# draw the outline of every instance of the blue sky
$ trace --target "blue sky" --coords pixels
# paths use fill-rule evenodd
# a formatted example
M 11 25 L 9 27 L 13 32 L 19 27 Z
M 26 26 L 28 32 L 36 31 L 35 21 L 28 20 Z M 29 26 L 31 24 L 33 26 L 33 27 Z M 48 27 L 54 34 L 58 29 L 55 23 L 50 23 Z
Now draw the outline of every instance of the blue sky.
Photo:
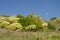
M 39 15 L 43 18 L 45 19 L 49 19 L 53 17 L 60 17 L 60 0 L 0 0 L 0 15 L 5 14 L 9 15 L 13 15 L 20 14 L 25 16 L 29 14 L 30 12 L 34 12 L 35 15 Z

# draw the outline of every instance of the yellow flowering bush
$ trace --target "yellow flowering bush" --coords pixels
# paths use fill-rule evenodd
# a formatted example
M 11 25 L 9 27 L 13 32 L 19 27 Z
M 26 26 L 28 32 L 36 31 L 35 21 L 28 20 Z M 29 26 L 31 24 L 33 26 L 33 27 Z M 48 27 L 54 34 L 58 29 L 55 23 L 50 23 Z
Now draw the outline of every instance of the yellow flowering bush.
M 17 22 L 20 18 L 14 17 L 16 16 L 12 16 L 8 18 L 8 21 L 11 23 Z
M 14 29 L 12 30 L 17 29 L 23 30 L 22 29 L 22 25 L 18 23 L 12 23 L 11 25 L 10 23 L 9 29 Z
M 43 21 L 42 26 L 48 26 L 48 24 L 44 22 Z
M 0 27 L 6 27 L 10 25 L 10 23 L 6 21 L 2 21 L 4 22 L 0 23 Z
M 32 30 L 36 29 L 36 26 L 34 25 L 28 25 L 28 27 L 26 27 L 26 30 Z

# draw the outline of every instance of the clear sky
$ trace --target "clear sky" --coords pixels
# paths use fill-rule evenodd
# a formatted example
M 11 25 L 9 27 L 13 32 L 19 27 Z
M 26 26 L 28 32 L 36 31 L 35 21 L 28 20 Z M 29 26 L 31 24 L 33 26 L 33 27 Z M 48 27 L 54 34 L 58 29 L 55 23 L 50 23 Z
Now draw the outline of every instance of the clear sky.
M 35 15 L 39 15 L 43 18 L 46 19 L 50 19 L 52 17 L 60 17 L 60 0 L 0 0 L 0 15 L 3 14 L 11 15 L 15 15 L 20 13 L 20 14 L 25 16 L 29 14 L 30 12 L 34 12 Z

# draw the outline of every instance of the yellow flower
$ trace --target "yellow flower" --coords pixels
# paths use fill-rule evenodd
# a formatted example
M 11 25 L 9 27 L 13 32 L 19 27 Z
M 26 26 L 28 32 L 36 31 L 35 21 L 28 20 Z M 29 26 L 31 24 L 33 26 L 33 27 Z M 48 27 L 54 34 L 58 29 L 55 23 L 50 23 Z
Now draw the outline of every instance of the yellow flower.
M 11 29 L 17 29 L 15 28 L 22 30 L 22 25 L 18 23 L 13 23 L 8 27 Z

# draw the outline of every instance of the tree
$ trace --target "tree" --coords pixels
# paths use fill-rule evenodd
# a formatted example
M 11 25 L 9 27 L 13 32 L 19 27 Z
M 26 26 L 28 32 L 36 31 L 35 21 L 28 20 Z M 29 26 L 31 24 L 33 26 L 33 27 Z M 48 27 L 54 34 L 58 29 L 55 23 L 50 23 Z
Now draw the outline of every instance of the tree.
M 4 14 L 0 15 L 3 17 L 10 17 L 8 15 Z
M 54 17 L 49 20 L 54 20 L 58 17 Z
M 31 14 L 26 17 L 22 18 L 18 21 L 18 22 L 22 24 L 23 26 L 27 26 L 31 24 L 35 24 L 32 22 L 34 21 L 32 17 L 34 16 Z
M 23 18 L 25 17 L 19 14 L 17 14 L 16 17 L 19 18 Z

